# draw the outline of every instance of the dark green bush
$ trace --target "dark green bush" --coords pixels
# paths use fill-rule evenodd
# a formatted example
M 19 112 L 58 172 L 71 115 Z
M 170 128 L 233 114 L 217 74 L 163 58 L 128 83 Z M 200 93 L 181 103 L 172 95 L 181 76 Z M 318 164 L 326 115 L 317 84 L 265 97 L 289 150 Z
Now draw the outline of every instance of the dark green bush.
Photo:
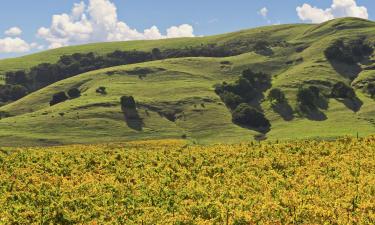
M 271 103 L 272 104 L 279 104 L 284 103 L 286 102 L 286 98 L 284 93 L 279 89 L 277 88 L 272 89 L 269 93 L 267 98 Z
M 239 96 L 231 92 L 225 91 L 224 92 L 220 94 L 220 96 L 222 100 L 226 105 L 228 107 L 231 109 L 234 109 L 241 103 L 245 101 Z
M 122 96 L 121 99 L 121 105 L 123 109 L 135 109 L 136 107 L 136 103 L 133 97 L 134 96 Z
M 244 103 L 241 103 L 243 104 L 238 105 L 236 109 L 233 111 L 232 116 L 233 122 L 240 125 L 258 128 L 265 127 L 270 127 L 270 123 L 261 112 L 254 108 L 248 104 Z
M 73 99 L 74 98 L 76 98 L 80 97 L 81 93 L 79 89 L 75 88 L 73 88 L 68 91 L 68 96 Z
M 312 110 L 317 108 L 317 103 L 318 99 L 319 91 L 320 90 L 315 87 L 300 87 L 297 94 L 297 100 L 300 106 L 302 106 L 303 108 L 307 108 L 306 107 Z
M 101 95 L 106 95 L 107 94 L 106 89 L 107 88 L 102 86 L 96 89 L 96 93 L 103 94 Z
M 64 93 L 66 92 L 59 92 L 55 94 L 54 94 L 51 101 L 50 102 L 50 106 L 52 106 L 66 101 L 67 99 L 68 101 L 68 96 Z
M 15 101 L 27 95 L 28 93 L 28 91 L 24 86 L 20 85 L 0 85 L 0 102 L 4 102 L 5 103 L 11 101 Z
M 248 80 L 251 86 L 257 89 L 262 89 L 269 88 L 271 85 L 271 79 L 269 75 L 264 73 L 258 72 L 258 73 L 253 71 L 249 69 L 242 71 L 242 77 L 243 77 Z

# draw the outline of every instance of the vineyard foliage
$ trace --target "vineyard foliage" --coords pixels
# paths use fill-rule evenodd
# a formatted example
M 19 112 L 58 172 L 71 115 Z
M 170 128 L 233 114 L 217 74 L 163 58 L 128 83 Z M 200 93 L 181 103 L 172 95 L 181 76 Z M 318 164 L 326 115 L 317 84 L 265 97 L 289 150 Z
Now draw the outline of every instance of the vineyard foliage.
M 335 141 L 308 141 L 273 143 L 247 143 L 232 145 L 221 145 L 199 146 L 176 140 L 150 141 L 93 145 L 81 145 L 58 147 L 4 149 L 0 150 L 0 224 L 208 224 L 361 224 L 375 224 L 375 136 L 361 139 L 345 138 Z

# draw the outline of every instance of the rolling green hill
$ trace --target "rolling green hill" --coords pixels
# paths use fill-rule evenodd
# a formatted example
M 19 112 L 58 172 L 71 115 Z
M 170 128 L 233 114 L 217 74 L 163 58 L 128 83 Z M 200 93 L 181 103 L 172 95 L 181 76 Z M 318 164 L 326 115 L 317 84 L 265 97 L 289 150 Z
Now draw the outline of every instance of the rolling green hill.
M 58 82 L 32 93 L 21 99 L 0 108 L 0 112 L 5 112 L 12 116 L 0 120 L 0 145 L 38 145 L 107 142 L 146 139 L 178 138 L 185 137 L 194 142 L 205 144 L 221 142 L 228 143 L 252 140 L 258 132 L 232 124 L 230 111 L 215 92 L 214 85 L 224 82 L 234 82 L 246 68 L 272 75 L 272 88 L 280 88 L 285 94 L 292 109 L 297 109 L 297 90 L 302 85 L 313 85 L 324 91 L 327 87 L 327 83 L 343 82 L 354 87 L 358 98 L 359 107 L 352 107 L 354 103 L 341 99 L 329 98 L 328 107 L 321 110 L 321 118 L 306 118 L 294 113 L 286 116 L 275 112 L 268 101 L 261 101 L 261 107 L 272 126 L 266 137 L 271 140 L 282 139 L 333 138 L 346 135 L 367 135 L 375 133 L 375 101 L 362 91 L 361 84 L 375 80 L 374 60 L 372 56 L 357 66 L 353 66 L 342 63 L 333 63 L 326 59 L 324 52 L 335 40 L 349 41 L 364 36 L 369 43 L 375 43 L 375 22 L 351 18 L 333 20 L 319 25 L 304 24 L 269 26 L 209 37 L 188 38 L 151 41 L 140 41 L 93 44 L 56 49 L 18 58 L 0 60 L 0 74 L 17 69 L 28 69 L 40 63 L 55 63 L 61 56 L 75 53 L 94 52 L 99 55 L 118 50 L 135 50 L 149 51 L 154 48 L 167 49 L 176 49 L 215 43 L 246 48 L 250 44 L 260 40 L 265 40 L 271 44 L 269 53 L 265 54 L 250 50 L 240 55 L 220 58 L 204 57 L 177 58 L 113 67 L 84 73 Z M 138 123 L 126 122 L 120 104 L 120 98 L 124 95 L 132 95 L 137 100 L 139 117 L 143 120 Z M 52 106 L 49 103 L 53 95 L 60 91 L 67 91 L 73 87 L 81 89 L 81 97 Z M 102 86 L 106 88 L 108 94 L 102 95 L 95 91 Z

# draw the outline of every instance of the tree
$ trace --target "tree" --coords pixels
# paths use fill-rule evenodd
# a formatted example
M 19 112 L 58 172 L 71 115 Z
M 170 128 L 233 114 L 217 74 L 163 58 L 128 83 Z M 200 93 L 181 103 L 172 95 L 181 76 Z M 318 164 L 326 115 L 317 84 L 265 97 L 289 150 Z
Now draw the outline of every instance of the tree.
M 24 86 L 20 85 L 13 85 L 11 89 L 11 95 L 10 97 L 12 101 L 15 101 L 27 95 L 28 91 L 27 90 Z
M 135 109 L 136 107 L 136 103 L 133 97 L 134 96 L 122 96 L 121 99 L 121 105 L 123 109 Z
M 24 86 L 20 85 L 11 85 L 7 84 L 5 85 L 0 85 L 0 101 L 2 102 L 15 101 L 27 95 L 28 91 L 27 90 Z
M 324 52 L 327 59 L 333 61 L 333 60 L 338 61 L 345 63 L 352 64 L 359 62 L 366 57 L 367 57 L 373 54 L 374 50 L 372 46 L 371 46 L 365 42 L 365 38 L 360 38 L 355 40 L 351 40 L 349 43 L 345 44 L 343 40 L 338 40 L 331 44 Z
M 242 77 L 243 77 L 248 80 L 253 87 L 259 90 L 262 90 L 270 87 L 271 85 L 271 80 L 270 76 L 264 73 L 259 72 L 258 74 L 250 69 L 247 69 L 242 72 Z
M 268 129 L 271 125 L 270 122 L 266 119 L 264 115 L 256 109 L 245 103 L 241 103 L 243 104 L 238 105 L 236 109 L 233 111 L 232 116 L 233 122 L 240 125 L 252 127 L 259 128 L 267 127 Z
M 284 93 L 279 89 L 277 88 L 272 89 L 269 93 L 267 99 L 268 97 L 268 99 L 271 103 L 272 104 L 279 104 L 284 103 L 286 102 L 286 98 Z
M 303 88 L 299 88 L 297 95 L 297 100 L 299 103 L 303 108 L 307 107 L 310 109 L 316 109 L 316 105 L 317 99 L 316 93 L 313 88 L 307 87 L 309 88 L 307 88 L 301 87 Z
M 327 59 L 333 61 L 340 61 L 346 63 L 351 64 L 355 63 L 355 59 L 354 61 L 353 56 L 351 53 L 350 49 L 347 48 L 344 43 L 343 40 L 337 40 L 326 49 L 325 52 L 324 52 Z
M 157 60 L 162 59 L 162 54 L 159 48 L 153 48 L 152 51 L 152 55 L 154 60 Z
M 68 91 L 68 96 L 73 99 L 76 98 L 80 97 L 81 93 L 80 90 L 76 88 L 73 88 Z
M 220 96 L 222 100 L 226 105 L 228 107 L 231 109 L 234 109 L 241 103 L 245 101 L 239 96 L 231 92 L 225 91 L 224 92 L 220 94 Z
M 65 93 L 66 92 L 59 92 L 55 94 L 54 94 L 51 101 L 50 102 L 50 106 L 52 106 L 58 104 L 67 100 L 68 100 L 68 98 Z

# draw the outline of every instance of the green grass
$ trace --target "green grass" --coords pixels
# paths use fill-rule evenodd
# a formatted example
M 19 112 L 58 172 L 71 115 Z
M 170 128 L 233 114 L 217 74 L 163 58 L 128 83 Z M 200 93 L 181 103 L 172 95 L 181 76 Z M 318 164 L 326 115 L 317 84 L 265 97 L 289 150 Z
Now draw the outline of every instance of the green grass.
M 17 69 L 28 69 L 32 66 L 42 62 L 54 62 L 63 54 L 92 51 L 102 54 L 118 49 L 127 50 L 149 50 L 155 47 L 164 48 L 179 48 L 206 43 L 221 43 L 265 39 L 271 42 L 276 40 L 288 43 L 283 47 L 273 47 L 273 56 L 263 56 L 253 52 L 226 58 L 189 58 L 171 59 L 116 67 L 90 72 L 58 82 L 29 95 L 18 101 L 0 108 L 0 109 L 15 116 L 0 120 L 0 145 L 23 145 L 89 143 L 151 139 L 178 138 L 185 134 L 190 141 L 204 144 L 219 143 L 231 143 L 252 140 L 256 132 L 233 125 L 229 111 L 214 92 L 214 85 L 223 81 L 230 82 L 236 79 L 242 70 L 249 68 L 271 74 L 273 86 L 280 88 L 286 93 L 290 106 L 296 108 L 296 91 L 300 85 L 313 82 L 322 88 L 321 81 L 339 81 L 350 82 L 344 75 L 351 73 L 352 69 L 339 64 L 339 70 L 326 61 L 323 53 L 325 48 L 333 41 L 339 38 L 354 38 L 353 31 L 358 36 L 367 36 L 374 41 L 375 27 L 373 22 L 350 18 L 331 21 L 320 25 L 285 25 L 264 27 L 216 36 L 152 41 L 143 41 L 94 44 L 57 49 L 19 58 L 0 61 L 1 72 Z M 286 121 L 272 110 L 268 102 L 263 102 L 262 106 L 267 118 L 271 120 L 272 128 L 267 137 L 271 140 L 281 139 L 332 138 L 345 135 L 367 135 L 375 133 L 375 102 L 358 89 L 357 94 L 363 103 L 359 111 L 355 112 L 337 100 L 330 100 L 328 110 L 322 110 L 326 117 L 322 122 L 296 117 L 291 121 Z M 139 112 L 144 124 L 141 131 L 130 128 L 126 123 L 118 101 L 122 95 L 133 95 L 140 105 Z M 48 104 L 53 94 L 59 91 L 66 91 L 73 87 L 79 87 L 82 92 L 82 97 L 51 107 Z M 164 116 L 159 115 L 160 111 L 147 107 L 157 107 L 164 110 L 179 110 L 178 118 L 175 122 L 167 120 Z M 143 79 L 125 73 L 139 67 L 156 69 Z M 94 92 L 100 86 L 106 86 L 108 93 L 105 97 Z M 363 71 L 356 79 L 364 79 L 374 73 Z M 305 51 L 296 52 L 296 46 L 305 46 Z M 222 66 L 221 61 L 230 61 L 232 65 Z M 108 71 L 115 71 L 115 75 L 107 75 Z M 362 67 L 372 66 L 371 61 Z

